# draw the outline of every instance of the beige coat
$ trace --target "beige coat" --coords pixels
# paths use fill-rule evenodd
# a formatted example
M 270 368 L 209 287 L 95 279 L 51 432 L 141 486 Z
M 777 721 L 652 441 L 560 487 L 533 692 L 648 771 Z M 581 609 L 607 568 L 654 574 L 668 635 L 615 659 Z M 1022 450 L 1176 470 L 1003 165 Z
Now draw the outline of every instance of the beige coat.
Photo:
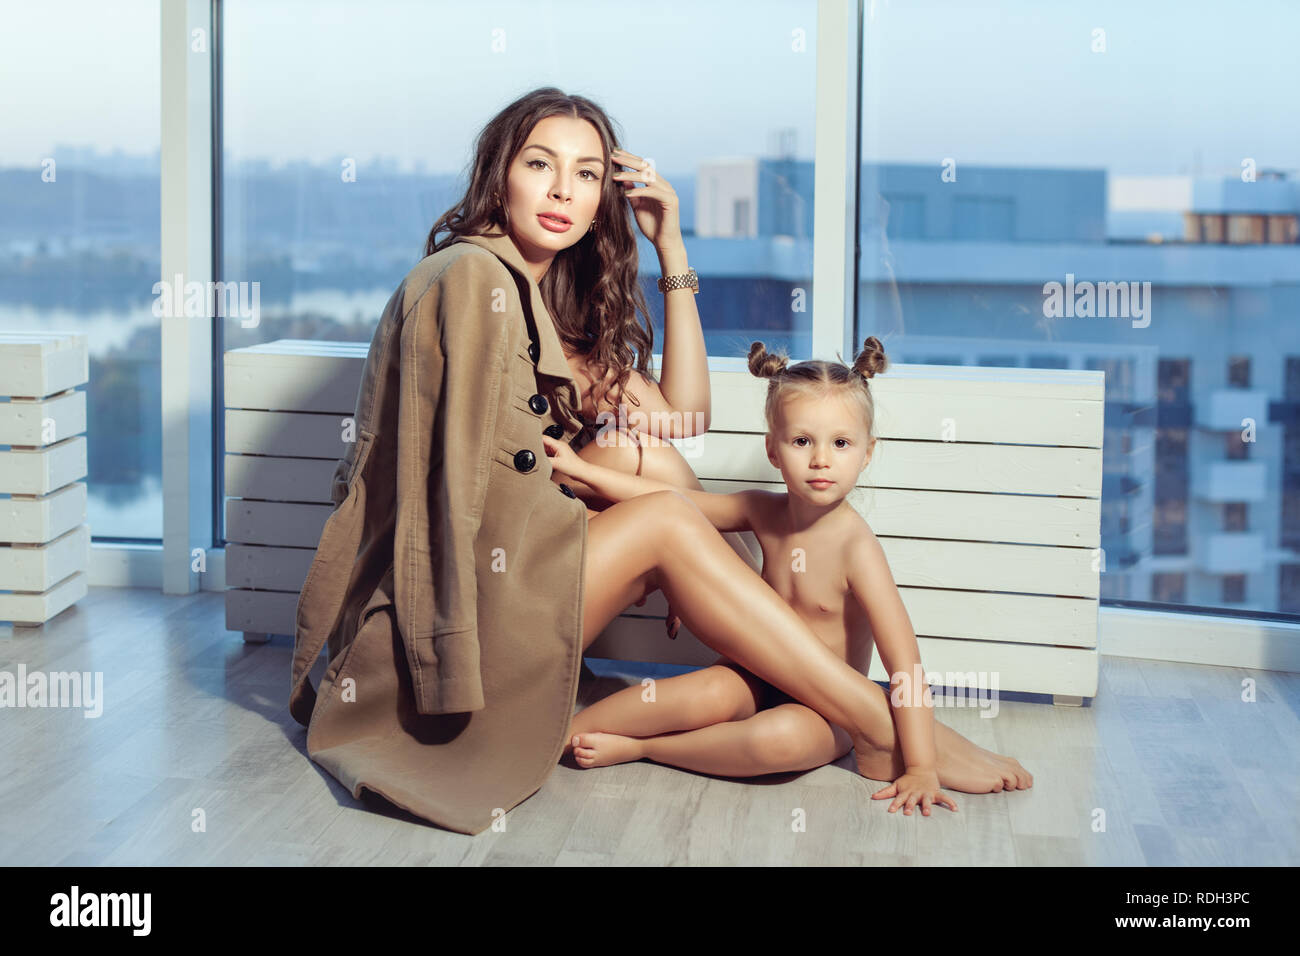
M 366 788 L 418 816 L 458 832 L 476 834 L 538 790 L 558 762 L 574 707 L 580 665 L 587 506 L 552 480 L 541 431 L 571 440 L 579 429 L 559 426 L 554 389 L 577 389 L 533 275 L 508 235 L 466 237 L 416 264 L 389 300 L 371 343 L 355 410 L 356 441 L 336 469 L 329 516 L 298 601 L 290 710 L 307 731 L 307 753 L 359 798 Z M 326 642 L 329 660 L 317 695 L 307 677 Z

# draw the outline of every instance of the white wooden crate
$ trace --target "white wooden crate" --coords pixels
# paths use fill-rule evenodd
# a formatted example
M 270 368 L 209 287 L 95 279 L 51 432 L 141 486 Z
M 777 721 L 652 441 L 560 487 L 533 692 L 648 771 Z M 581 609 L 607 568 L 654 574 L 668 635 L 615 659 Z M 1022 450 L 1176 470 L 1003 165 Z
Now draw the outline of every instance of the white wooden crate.
M 225 372 L 226 618 L 227 629 L 244 632 L 245 641 L 262 642 L 271 634 L 294 634 L 297 600 L 326 520 L 334 508 L 329 494 L 337 461 L 347 454 L 343 424 L 354 415 L 369 343 L 280 340 L 224 353 Z
M 83 333 L 51 331 L 47 332 L 0 332 L 0 394 L 37 399 L 59 393 L 87 383 L 89 376 L 87 336 Z
M 998 690 L 1050 694 L 1068 700 L 1096 695 L 1104 372 L 896 365 L 871 383 L 877 402 L 877 452 L 849 502 L 865 517 L 880 540 L 915 630 L 927 672 L 964 674 L 986 688 L 996 678 Z M 297 595 L 331 506 L 328 491 L 336 460 L 347 451 L 339 436 L 342 420 L 352 415 L 367 350 L 366 344 L 286 340 L 227 354 L 227 494 L 245 499 L 228 501 L 228 558 L 227 626 L 253 639 L 294 630 Z M 763 450 L 765 382 L 744 371 L 713 371 L 711 432 L 692 442 L 678 442 L 707 491 L 784 487 Z M 683 627 L 674 642 L 664 634 L 665 599 L 657 593 L 613 620 L 588 651 L 589 656 L 685 664 L 707 664 L 718 656 Z M 876 655 L 869 677 L 887 680 Z M 715 359 L 714 365 L 738 369 L 739 362 Z
M 86 333 L 56 332 L 0 332 L 0 397 L 0 447 L 0 486 L 0 566 L 0 620 L 28 626 L 40 626 L 86 594 L 91 529 L 86 522 L 87 491 L 86 392 L 77 388 L 89 382 L 88 343 Z

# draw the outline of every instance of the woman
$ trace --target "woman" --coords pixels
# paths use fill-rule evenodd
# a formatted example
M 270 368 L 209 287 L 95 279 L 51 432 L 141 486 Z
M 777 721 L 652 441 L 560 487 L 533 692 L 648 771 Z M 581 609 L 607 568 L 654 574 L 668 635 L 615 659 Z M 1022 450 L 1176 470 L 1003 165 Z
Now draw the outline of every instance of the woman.
M 833 653 L 727 541 L 692 502 L 678 492 L 658 492 L 611 504 L 582 487 L 587 506 L 574 508 L 577 492 L 551 475 L 541 435 L 570 438 L 588 460 L 699 488 L 683 459 L 662 439 L 690 437 L 708 428 L 710 397 L 704 344 L 672 188 L 643 158 L 619 149 L 606 115 L 589 100 L 546 87 L 521 97 L 492 119 L 479 136 L 466 197 L 434 225 L 422 259 L 391 299 L 372 342 L 356 417 L 359 439 L 335 477 L 335 503 L 299 600 L 291 711 L 308 728 L 307 753 L 358 795 L 366 788 L 449 828 L 476 834 L 540 787 L 566 743 L 581 653 L 622 610 L 660 589 L 699 640 L 848 731 L 863 775 L 897 783 L 875 795 L 926 814 L 947 779 L 987 792 L 1017 787 L 1017 764 L 982 750 L 937 722 L 932 738 L 900 747 L 886 692 Z M 658 252 L 665 283 L 666 337 L 662 381 L 649 377 L 650 332 L 634 318 L 645 313 L 628 210 Z M 332 656 L 317 699 L 306 676 L 327 635 Z M 911 629 L 896 595 L 872 626 Z M 631 406 L 633 429 L 596 428 L 599 414 Z M 931 705 L 924 681 L 912 681 L 918 705 Z M 881 553 L 874 574 L 893 585 Z
M 433 224 L 424 252 L 430 256 L 466 235 L 506 230 L 532 267 L 582 399 L 578 410 L 559 405 L 579 422 L 582 430 L 572 444 L 584 460 L 699 491 L 704 489 L 679 451 L 665 439 L 690 437 L 707 431 L 711 404 L 706 347 L 692 287 L 665 291 L 665 342 L 661 382 L 654 381 L 647 366 L 653 350 L 653 331 L 637 274 L 637 249 L 622 197 L 637 182 L 648 182 L 630 199 L 639 228 L 656 247 L 663 276 L 688 273 L 687 257 L 680 229 L 677 198 L 671 186 L 642 159 L 615 146 L 607 117 L 589 101 L 543 88 L 507 107 L 483 132 L 469 190 L 462 201 Z M 585 148 L 562 203 L 548 196 L 558 177 L 552 142 Z M 553 112 L 541 119 L 505 175 L 505 185 L 490 185 L 503 177 L 499 162 L 519 132 L 515 117 L 540 115 L 553 110 L 574 110 L 583 120 Z M 567 482 L 593 515 L 611 504 L 578 480 Z M 723 536 L 757 574 L 760 563 L 738 533 Z M 579 217 L 560 230 L 537 219 L 538 209 Z M 665 626 L 675 638 L 679 621 L 671 607 Z M 633 166 L 642 179 L 613 170 Z M 599 229 L 600 208 L 605 209 L 606 227 Z
M 676 192 L 648 161 L 617 146 L 608 117 L 591 101 L 550 88 L 532 92 L 502 113 L 532 127 L 523 147 L 502 164 L 494 150 L 518 131 L 508 123 L 486 130 L 467 199 L 433 225 L 425 251 L 431 255 L 460 236 L 490 229 L 505 229 L 533 270 L 582 395 L 583 438 L 573 443 L 586 460 L 697 489 L 702 487 L 678 451 L 661 439 L 688 437 L 708 429 L 710 392 L 703 332 L 690 285 L 666 291 L 663 371 L 657 384 L 648 373 L 653 333 L 636 322 L 635 311 L 647 312 L 637 280 L 636 244 L 625 211 L 630 204 L 637 226 L 656 249 L 664 278 L 688 273 Z M 894 780 L 909 768 L 930 783 L 905 797 L 905 813 L 920 801 L 926 813 L 944 775 L 944 759 L 980 760 L 980 751 L 946 728 L 937 727 L 939 754 L 921 755 L 930 765 L 909 767 L 898 745 L 885 692 L 835 656 L 757 574 L 749 548 L 737 543 L 734 554 L 702 513 L 685 498 L 665 492 L 611 504 L 577 481 L 570 484 L 589 505 L 583 632 L 584 647 L 591 643 L 618 613 L 660 589 L 702 642 L 747 666 L 851 733 L 859 769 L 872 778 Z M 987 790 L 1017 787 L 1013 760 L 986 760 Z M 635 406 L 646 426 L 626 431 L 613 427 L 621 401 Z M 597 431 L 597 415 L 616 416 Z

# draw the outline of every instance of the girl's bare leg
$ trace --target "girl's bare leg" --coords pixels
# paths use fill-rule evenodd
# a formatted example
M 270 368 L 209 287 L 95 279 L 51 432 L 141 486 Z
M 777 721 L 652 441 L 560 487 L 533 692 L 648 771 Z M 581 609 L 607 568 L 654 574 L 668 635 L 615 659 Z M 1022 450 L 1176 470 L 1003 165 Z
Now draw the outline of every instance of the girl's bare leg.
M 902 757 L 885 691 L 835 655 L 769 585 L 732 550 L 694 504 L 676 492 L 658 492 L 615 504 L 589 518 L 584 599 L 583 642 L 588 647 L 616 615 L 655 589 L 662 589 L 677 613 L 700 641 L 781 689 L 850 733 L 860 773 L 875 779 L 891 780 L 902 773 Z M 955 733 L 942 734 L 936 720 L 939 782 L 953 789 L 983 792 L 1021 785 L 1019 774 L 1029 775 L 1015 761 L 985 752 Z
M 603 766 L 644 758 L 676 767 L 723 776 L 750 777 L 773 773 L 809 770 L 837 760 L 850 750 L 853 742 L 845 731 L 828 723 L 820 714 L 799 703 L 787 703 L 759 712 L 746 719 L 717 723 L 693 730 L 644 738 L 605 733 L 581 734 L 574 758 L 583 768 Z

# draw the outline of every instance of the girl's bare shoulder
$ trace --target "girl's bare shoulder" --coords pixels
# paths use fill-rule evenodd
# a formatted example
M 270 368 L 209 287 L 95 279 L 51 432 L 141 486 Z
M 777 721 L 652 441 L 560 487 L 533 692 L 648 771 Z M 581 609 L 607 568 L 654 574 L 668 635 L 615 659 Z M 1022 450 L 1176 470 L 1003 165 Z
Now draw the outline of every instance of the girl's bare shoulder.
M 863 547 L 879 546 L 875 535 L 866 519 L 855 509 L 846 504 L 839 531 L 841 550 L 846 566 L 851 560 L 852 556 L 856 553 L 860 554 Z

